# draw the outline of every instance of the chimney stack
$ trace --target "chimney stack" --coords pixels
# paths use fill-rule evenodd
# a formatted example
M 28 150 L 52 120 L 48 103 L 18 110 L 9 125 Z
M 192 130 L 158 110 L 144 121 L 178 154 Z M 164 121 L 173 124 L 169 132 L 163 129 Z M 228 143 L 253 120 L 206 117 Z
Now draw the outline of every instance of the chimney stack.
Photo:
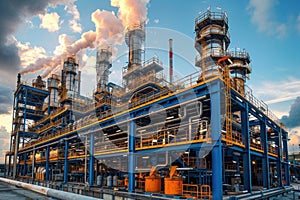
M 171 39 L 169 39 L 169 80 L 171 85 L 173 82 L 173 49 L 172 44 L 173 46 L 173 40 Z

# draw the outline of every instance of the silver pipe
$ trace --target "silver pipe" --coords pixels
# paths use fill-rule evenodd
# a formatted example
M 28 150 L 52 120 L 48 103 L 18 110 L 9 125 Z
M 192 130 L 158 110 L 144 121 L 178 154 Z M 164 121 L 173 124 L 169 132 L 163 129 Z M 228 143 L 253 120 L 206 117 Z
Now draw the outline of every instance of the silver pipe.
M 25 189 L 30 190 L 49 197 L 57 198 L 63 200 L 99 200 L 99 198 L 97 198 L 81 195 L 73 193 L 66 192 L 58 190 L 56 190 L 44 187 L 26 183 L 21 182 L 8 179 L 4 178 L 0 178 L 0 181 L 13 185 L 24 188 Z

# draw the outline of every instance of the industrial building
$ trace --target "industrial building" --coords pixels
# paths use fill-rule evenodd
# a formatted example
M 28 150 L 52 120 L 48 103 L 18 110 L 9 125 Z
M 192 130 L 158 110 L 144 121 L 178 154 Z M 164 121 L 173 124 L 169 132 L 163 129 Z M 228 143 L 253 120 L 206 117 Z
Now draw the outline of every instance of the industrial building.
M 101 191 L 99 197 L 104 198 L 118 191 L 134 195 L 137 199 L 142 197 L 163 198 L 216 199 L 252 195 L 256 193 L 267 196 L 268 192 L 278 193 L 285 192 L 290 185 L 287 141 L 289 136 L 283 124 L 274 116 L 265 103 L 254 97 L 250 88 L 244 84 L 251 75 L 250 56 L 244 49 L 229 49 L 230 39 L 227 13 L 221 11 L 215 12 L 208 10 L 195 19 L 195 47 L 199 53 L 194 63 L 200 70 L 179 80 L 173 79 L 173 67 L 172 40 L 170 40 L 170 71 L 168 81 L 163 77 L 163 64 L 155 57 L 147 61 L 143 60 L 143 47 L 146 35 L 144 24 L 126 28 L 125 41 L 129 48 L 128 65 L 123 68 L 122 78 L 123 84 L 119 85 L 109 82 L 109 76 L 112 65 L 112 47 L 98 48 L 96 65 L 97 87 L 92 99 L 80 94 L 81 76 L 76 59 L 70 56 L 64 61 L 60 75 L 53 74 L 45 81 L 39 76 L 30 84 L 23 83 L 21 75 L 18 75 L 17 87 L 14 93 L 13 116 L 10 151 L 6 153 L 6 177 L 36 184 L 62 189 L 74 187 L 89 189 L 95 193 Z M 83 191 L 78 189 L 72 192 Z

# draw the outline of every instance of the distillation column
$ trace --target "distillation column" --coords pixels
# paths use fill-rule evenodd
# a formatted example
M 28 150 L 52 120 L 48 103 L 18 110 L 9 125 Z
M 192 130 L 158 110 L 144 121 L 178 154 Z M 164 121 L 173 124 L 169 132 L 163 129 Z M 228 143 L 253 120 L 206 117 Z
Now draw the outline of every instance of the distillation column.
M 135 25 L 137 26 L 129 27 L 127 30 L 125 36 L 125 41 L 129 48 L 129 56 L 128 65 L 125 74 L 123 71 L 123 77 L 125 81 L 125 84 L 128 89 L 134 88 L 134 82 L 140 77 L 141 73 L 141 68 L 143 59 L 142 56 L 144 52 L 143 47 L 143 46 L 145 39 L 145 31 L 143 25 Z
M 48 89 L 50 93 L 50 106 L 53 107 L 58 107 L 59 105 L 58 97 L 58 93 L 59 83 L 60 81 L 58 76 L 54 74 L 52 74 L 51 77 L 50 76 L 47 80 L 47 83 Z
M 108 48 L 98 48 L 97 55 L 96 67 L 97 77 L 97 92 L 107 92 L 108 79 L 110 71 L 109 70 L 112 66 L 112 53 L 111 48 L 107 47 Z
M 234 48 L 236 49 L 232 49 L 228 52 L 231 58 L 232 62 L 229 66 L 231 77 L 233 81 L 233 88 L 240 93 L 240 94 L 244 96 L 245 94 L 245 85 L 246 79 L 249 79 L 251 71 L 252 71 L 250 65 L 250 57 L 247 51 L 243 50 L 239 48 Z
M 80 83 L 76 84 L 76 80 L 79 81 L 78 75 L 79 77 L 80 75 L 78 72 L 78 64 L 76 63 L 74 58 L 70 57 L 68 57 L 64 64 L 62 72 L 62 87 L 63 89 L 61 97 L 61 101 L 63 102 L 66 100 L 68 101 L 73 99 L 78 93 L 78 88 L 79 84 Z
M 218 76 L 221 70 L 219 65 L 217 64 L 217 60 L 226 55 L 227 49 L 230 43 L 230 39 L 228 31 L 228 18 L 226 12 L 213 12 L 208 10 L 195 19 L 195 33 L 196 31 L 195 47 L 200 55 L 197 57 L 195 65 L 201 68 L 201 74 L 199 78 L 199 82 L 200 81 L 214 77 Z

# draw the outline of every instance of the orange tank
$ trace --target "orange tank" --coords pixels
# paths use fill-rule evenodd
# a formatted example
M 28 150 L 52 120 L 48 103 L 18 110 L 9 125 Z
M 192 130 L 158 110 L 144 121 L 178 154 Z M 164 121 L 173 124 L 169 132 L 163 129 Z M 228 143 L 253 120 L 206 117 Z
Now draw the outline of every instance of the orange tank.
M 125 187 L 128 187 L 128 177 L 125 177 L 124 184 Z
M 147 176 L 149 177 L 145 177 L 145 192 L 158 193 L 161 191 L 161 177 L 153 176 Z
M 164 181 L 164 193 L 168 195 L 182 195 L 183 180 L 181 178 L 177 177 L 175 178 L 165 178 Z

